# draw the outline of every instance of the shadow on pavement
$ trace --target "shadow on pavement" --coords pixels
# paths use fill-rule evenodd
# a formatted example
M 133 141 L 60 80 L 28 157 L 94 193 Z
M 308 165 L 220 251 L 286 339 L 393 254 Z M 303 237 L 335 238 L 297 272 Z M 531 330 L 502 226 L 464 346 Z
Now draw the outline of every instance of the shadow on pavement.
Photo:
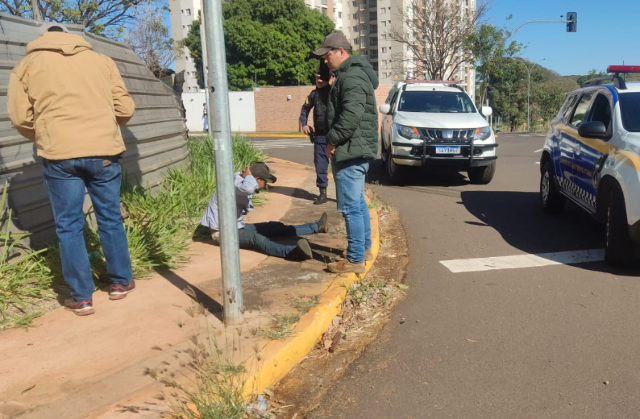
M 561 214 L 553 215 L 544 213 L 540 208 L 538 192 L 496 191 L 462 191 L 460 203 L 475 217 L 480 221 L 463 221 L 471 225 L 491 227 L 498 231 L 507 243 L 525 252 L 533 254 L 604 248 L 604 227 L 575 205 L 569 202 Z M 582 269 L 628 276 L 640 276 L 640 265 L 627 269 L 612 268 L 603 262 L 579 264 Z
M 282 186 L 270 185 L 269 188 L 269 192 L 278 193 L 283 195 L 292 196 L 295 198 L 311 201 L 315 201 L 318 195 L 317 195 L 306 190 L 305 189 Z M 331 202 L 336 202 L 334 198 L 329 198 L 328 201 Z
M 369 172 L 367 178 L 368 183 L 397 187 L 428 186 L 453 187 L 458 186 L 463 186 L 469 184 L 467 177 L 460 172 L 443 167 L 428 169 L 424 169 L 417 167 L 408 167 L 402 181 L 397 184 L 391 183 L 386 172 L 385 163 L 380 159 L 371 162 Z

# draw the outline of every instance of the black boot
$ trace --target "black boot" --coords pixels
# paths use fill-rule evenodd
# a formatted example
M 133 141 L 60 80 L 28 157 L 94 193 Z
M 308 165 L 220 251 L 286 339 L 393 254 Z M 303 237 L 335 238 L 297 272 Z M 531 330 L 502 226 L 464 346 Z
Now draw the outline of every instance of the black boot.
M 315 199 L 314 204 L 315 205 L 319 205 L 323 204 L 327 202 L 326 187 L 322 187 L 320 188 L 319 189 L 320 193 L 319 196 Z

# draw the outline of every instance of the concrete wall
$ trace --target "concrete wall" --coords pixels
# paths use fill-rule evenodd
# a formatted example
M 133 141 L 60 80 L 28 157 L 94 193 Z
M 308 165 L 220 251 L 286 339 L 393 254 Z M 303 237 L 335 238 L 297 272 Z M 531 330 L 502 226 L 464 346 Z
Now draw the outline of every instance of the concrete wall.
M 179 106 L 179 100 L 165 84 L 156 79 L 134 52 L 122 44 L 83 32 L 79 25 L 69 25 L 70 31 L 83 37 L 93 45 L 95 51 L 113 58 L 136 105 L 135 115 L 122 131 L 127 150 L 122 159 L 123 171 L 130 183 L 137 183 L 146 188 L 152 188 L 160 183 L 168 169 L 188 162 L 189 152 L 184 123 Z M 13 212 L 14 224 L 10 227 L 13 231 L 33 233 L 29 241 L 33 244 L 55 238 L 53 219 L 47 195 L 43 186 L 41 160 L 36 155 L 34 144 L 19 135 L 11 126 L 7 111 L 7 92 L 9 76 L 14 66 L 26 55 L 26 44 L 38 37 L 38 26 L 35 21 L 18 18 L 5 14 L 0 14 L 0 193 L 4 187 L 5 181 L 9 180 L 8 203 Z M 7 215 L 5 208 L 0 208 L 0 215 L 4 220 Z M 88 196 L 85 201 L 85 211 L 91 209 Z
M 234 132 L 256 132 L 256 112 L 253 92 L 229 92 L 229 100 L 231 119 L 231 130 Z M 190 131 L 195 132 L 201 132 L 203 129 L 203 121 L 202 117 L 203 111 L 203 103 L 206 103 L 206 92 L 190 93 L 186 92 L 182 94 L 182 99 L 186 110 L 187 126 Z

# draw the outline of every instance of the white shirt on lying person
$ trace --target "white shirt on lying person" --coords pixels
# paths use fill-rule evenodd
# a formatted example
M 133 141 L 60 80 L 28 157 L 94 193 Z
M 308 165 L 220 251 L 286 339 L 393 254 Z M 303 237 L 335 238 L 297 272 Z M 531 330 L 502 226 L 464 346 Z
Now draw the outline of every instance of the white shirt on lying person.
M 236 211 L 237 225 L 238 229 L 244 228 L 245 224 L 243 220 L 248 213 L 254 208 L 251 201 L 253 194 L 260 188 L 254 176 L 249 174 L 245 177 L 241 176 L 240 172 L 234 173 L 234 179 L 236 199 Z M 201 220 L 200 224 L 208 227 L 213 230 L 219 230 L 218 206 L 217 199 L 217 190 L 210 201 Z

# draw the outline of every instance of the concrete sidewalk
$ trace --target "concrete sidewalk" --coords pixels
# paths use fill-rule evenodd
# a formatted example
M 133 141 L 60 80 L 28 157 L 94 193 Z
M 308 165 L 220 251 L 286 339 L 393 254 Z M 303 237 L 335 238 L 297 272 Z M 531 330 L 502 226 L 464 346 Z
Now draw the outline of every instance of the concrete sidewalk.
M 153 399 L 165 387 L 144 372 L 150 369 L 172 377 L 190 377 L 180 357 L 192 344 L 191 337 L 204 331 L 230 344 L 226 354 L 237 362 L 244 362 L 248 370 L 246 392 L 261 391 L 280 378 L 301 359 L 322 334 L 341 305 L 346 290 L 344 285 L 356 279 L 355 275 L 339 277 L 325 271 L 326 263 L 340 254 L 346 246 L 344 223 L 333 202 L 320 206 L 312 205 L 315 175 L 307 167 L 272 158 L 268 163 L 278 178 L 277 184 L 271 187 L 265 204 L 250 213 L 249 222 L 280 220 L 290 224 L 316 221 L 324 210 L 329 213 L 330 233 L 307 236 L 317 257 L 302 263 L 273 258 L 250 251 L 240 251 L 246 312 L 244 324 L 226 329 L 221 322 L 222 291 L 219 249 L 208 241 L 192 243 L 192 259 L 180 269 L 159 274 L 148 280 L 138 280 L 136 291 L 122 301 L 109 301 L 106 293 L 98 292 L 93 296 L 96 314 L 85 318 L 57 309 L 36 320 L 35 328 L 6 330 L 0 334 L 0 417 L 50 418 L 156 418 L 167 409 L 166 403 Z M 302 295 L 317 295 L 320 303 L 301 318 L 292 336 L 281 341 L 271 341 L 254 332 L 266 327 L 274 313 L 295 313 L 293 302 Z M 375 249 L 377 253 L 377 221 L 374 217 Z M 196 316 L 200 303 L 206 310 L 204 315 Z

